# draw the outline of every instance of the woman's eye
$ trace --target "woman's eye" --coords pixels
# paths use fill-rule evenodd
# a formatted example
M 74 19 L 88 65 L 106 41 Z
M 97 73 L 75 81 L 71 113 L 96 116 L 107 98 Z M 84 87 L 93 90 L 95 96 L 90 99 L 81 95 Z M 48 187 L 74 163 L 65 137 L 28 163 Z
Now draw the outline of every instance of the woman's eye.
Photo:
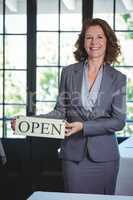
M 92 39 L 92 37 L 86 37 L 87 40 Z
M 99 40 L 100 39 L 104 38 L 102 36 L 98 36 Z

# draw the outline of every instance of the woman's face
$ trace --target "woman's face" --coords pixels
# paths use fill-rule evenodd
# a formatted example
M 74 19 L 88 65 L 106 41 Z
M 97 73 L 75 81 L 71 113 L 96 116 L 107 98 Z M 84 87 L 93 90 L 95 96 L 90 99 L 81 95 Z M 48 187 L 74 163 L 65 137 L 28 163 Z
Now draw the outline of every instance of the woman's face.
M 102 29 L 99 25 L 94 25 L 96 26 L 91 26 L 86 30 L 84 43 L 84 47 L 88 55 L 89 59 L 94 59 L 99 58 L 104 59 L 105 54 L 106 50 L 106 48 L 107 40 L 105 35 Z

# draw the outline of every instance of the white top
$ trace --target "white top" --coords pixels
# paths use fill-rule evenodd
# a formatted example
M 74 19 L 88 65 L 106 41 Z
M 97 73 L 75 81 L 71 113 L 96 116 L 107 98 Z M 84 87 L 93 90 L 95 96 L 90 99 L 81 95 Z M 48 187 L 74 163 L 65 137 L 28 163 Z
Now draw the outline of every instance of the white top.
M 99 70 L 93 85 L 92 86 L 91 90 L 89 93 L 88 81 L 89 83 L 88 76 L 88 66 L 86 62 L 84 65 L 83 78 L 82 83 L 82 87 L 81 94 L 82 104 L 85 110 L 90 111 L 92 111 L 95 105 L 97 98 L 100 88 L 102 79 L 103 71 L 103 66 L 100 67 L 100 70 Z

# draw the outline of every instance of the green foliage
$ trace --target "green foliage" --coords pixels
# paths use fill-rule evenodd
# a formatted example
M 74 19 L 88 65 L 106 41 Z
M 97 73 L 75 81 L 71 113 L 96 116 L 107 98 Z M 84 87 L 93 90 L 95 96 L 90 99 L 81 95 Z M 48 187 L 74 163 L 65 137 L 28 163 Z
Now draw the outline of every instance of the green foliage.
M 117 136 L 118 136 L 122 137 L 127 136 L 125 137 L 130 136 L 133 134 L 133 125 L 129 124 L 126 124 L 125 128 L 121 131 L 117 132 Z
M 127 25 L 128 29 L 129 30 L 133 30 L 133 21 L 132 17 L 130 13 L 127 13 L 123 15 L 122 16 Z M 129 39 L 133 39 L 133 32 L 130 32 L 126 33 L 126 38 Z
M 43 71 L 42 71 L 39 82 L 39 86 L 40 88 L 41 94 L 40 94 L 42 99 L 45 100 L 56 100 L 57 94 L 57 86 L 58 88 L 57 81 L 58 77 L 57 76 L 56 70 L 53 69 L 53 70 L 50 68 L 47 69 Z
M 127 96 L 128 101 L 129 100 L 133 100 L 133 80 L 129 79 L 128 80 L 128 89 L 127 92 L 128 90 Z

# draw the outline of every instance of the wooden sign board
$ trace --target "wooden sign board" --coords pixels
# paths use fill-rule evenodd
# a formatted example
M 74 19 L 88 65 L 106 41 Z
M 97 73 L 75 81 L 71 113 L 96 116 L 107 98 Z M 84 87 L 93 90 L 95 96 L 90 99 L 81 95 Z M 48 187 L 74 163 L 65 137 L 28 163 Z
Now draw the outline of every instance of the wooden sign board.
M 41 137 L 56 138 L 63 139 L 65 134 L 65 121 L 60 119 L 51 119 L 39 117 L 33 117 L 19 116 L 16 118 L 16 122 L 15 133 L 16 135 L 33 136 Z

